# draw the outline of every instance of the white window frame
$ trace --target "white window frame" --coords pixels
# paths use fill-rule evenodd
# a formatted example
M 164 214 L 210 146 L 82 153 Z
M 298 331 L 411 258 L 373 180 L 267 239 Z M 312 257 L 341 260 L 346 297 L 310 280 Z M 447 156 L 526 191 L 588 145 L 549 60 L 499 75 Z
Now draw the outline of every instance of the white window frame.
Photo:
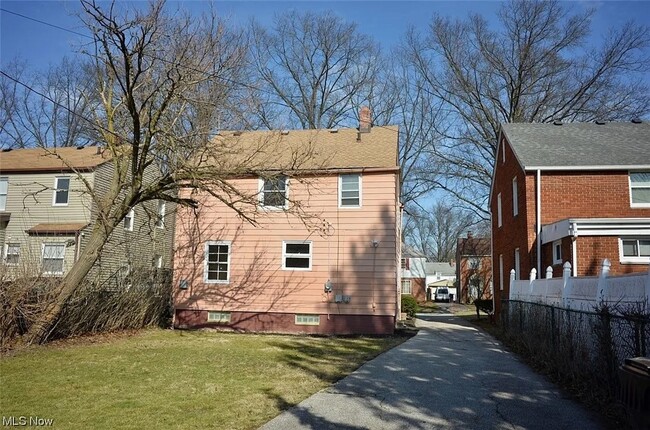
M 231 312 L 219 311 L 208 311 L 207 321 L 213 323 L 223 324 L 227 324 L 231 322 Z
M 512 188 L 513 198 L 512 196 L 513 204 L 513 216 L 517 216 L 518 214 L 518 208 L 519 204 L 518 199 L 518 184 L 517 177 L 514 177 L 512 181 Z
M 338 180 L 338 207 L 342 209 L 353 209 L 362 207 L 362 175 L 359 173 L 353 173 L 351 174 L 340 174 Z M 358 205 L 343 205 L 343 198 L 342 194 L 343 190 L 343 176 L 358 176 L 358 198 L 359 202 Z
M 497 216 L 498 226 L 499 228 L 502 227 L 502 201 L 501 194 L 500 192 L 497 196 Z
M 6 206 L 8 193 L 8 177 L 0 177 L 0 211 L 4 211 L 6 210 Z
M 500 284 L 500 290 L 503 291 L 504 289 L 504 279 L 503 260 L 503 256 L 501 253 L 499 256 L 499 264 Z
M 124 230 L 129 231 L 133 231 L 134 223 L 135 210 L 132 208 L 125 217 L 123 221 L 123 224 Z
M 562 239 L 552 242 L 552 249 L 553 263 L 554 265 L 558 264 L 562 264 L 562 258 L 563 260 L 562 251 Z M 559 254 L 557 251 L 557 247 L 559 247 Z
M 258 182 L 259 194 L 259 203 L 260 207 L 266 210 L 284 210 L 288 209 L 289 193 L 289 178 L 285 176 L 284 178 L 285 188 L 285 196 L 284 205 L 279 206 L 271 205 L 264 205 L 264 195 L 265 191 L 264 188 L 266 179 L 260 177 Z M 278 177 L 278 179 L 282 177 Z
M 5 264 L 9 266 L 15 266 L 19 265 L 20 261 L 20 243 L 6 243 L 4 246 L 4 254 L 3 252 L 4 260 Z M 17 252 L 11 254 L 17 256 L 17 261 L 15 262 L 8 262 L 9 250 L 10 245 L 11 247 L 15 247 L 17 248 Z
M 66 248 L 65 243 L 59 242 L 46 242 L 42 243 L 41 250 L 41 265 L 43 269 L 43 275 L 62 275 L 65 271 L 65 250 Z M 61 271 L 45 271 L 44 265 L 45 261 L 45 250 L 47 246 L 51 246 L 62 247 L 63 251 L 62 258 L 54 258 L 57 260 L 61 260 Z
M 311 271 L 313 262 L 313 241 L 290 240 L 286 240 L 282 242 L 282 270 L 297 271 Z M 294 254 L 286 252 L 286 244 L 309 244 L 309 254 Z M 286 266 L 286 258 L 309 258 L 309 266 L 306 268 L 295 268 Z
M 650 237 L 619 237 L 619 255 L 621 263 L 646 264 L 650 263 L 650 257 L 644 256 L 624 256 L 623 241 L 637 241 L 637 250 L 639 250 L 639 241 L 650 241 Z M 641 251 L 636 251 L 639 253 Z
M 635 173 L 643 173 L 650 174 L 650 172 L 646 171 L 628 171 L 629 192 L 630 200 L 630 204 L 632 208 L 646 208 L 650 207 L 650 203 L 633 203 L 632 189 L 650 189 L 650 185 L 642 185 L 632 186 L 632 180 L 631 176 Z
M 401 282 L 401 294 L 404 295 L 412 295 L 412 284 L 411 279 L 402 279 Z M 405 292 L 404 289 L 405 283 L 408 283 L 408 292 Z
M 156 228 L 164 229 L 165 225 L 166 205 L 166 201 L 162 200 L 159 200 L 158 203 L 157 213 Z
M 70 176 L 56 176 L 54 183 L 54 188 L 52 202 L 52 206 L 68 206 L 70 198 L 70 192 L 72 181 Z M 56 200 L 57 194 L 59 191 L 59 179 L 68 179 L 67 198 L 65 203 L 57 203 Z
M 204 249 L 204 283 L 211 284 L 230 284 L 231 265 L 232 241 L 220 241 L 206 241 Z M 228 246 L 228 254 L 227 263 L 226 280 L 212 279 L 208 279 L 208 268 L 209 246 Z
M 515 248 L 514 255 L 514 261 L 515 277 L 516 281 L 521 279 L 520 266 L 521 263 L 520 258 L 520 250 L 519 248 Z
M 295 325 L 307 325 L 316 326 L 320 325 L 320 315 L 314 314 L 295 314 Z

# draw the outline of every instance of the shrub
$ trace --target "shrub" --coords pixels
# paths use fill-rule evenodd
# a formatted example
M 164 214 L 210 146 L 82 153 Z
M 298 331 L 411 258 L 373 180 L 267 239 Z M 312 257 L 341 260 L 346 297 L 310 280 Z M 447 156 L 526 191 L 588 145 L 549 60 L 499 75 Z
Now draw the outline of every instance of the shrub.
M 410 317 L 414 317 L 418 307 L 416 299 L 412 296 L 408 295 L 403 295 L 401 298 L 401 302 L 402 312 L 404 312 Z

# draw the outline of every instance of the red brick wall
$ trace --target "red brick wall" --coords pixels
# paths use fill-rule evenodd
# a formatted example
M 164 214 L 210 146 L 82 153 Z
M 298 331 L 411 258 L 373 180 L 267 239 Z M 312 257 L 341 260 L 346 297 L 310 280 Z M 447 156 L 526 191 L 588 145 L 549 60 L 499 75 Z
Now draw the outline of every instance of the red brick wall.
M 416 299 L 418 303 L 424 303 L 426 300 L 426 291 L 425 278 L 411 278 L 411 295 Z
M 531 214 L 531 208 L 527 201 L 527 196 L 532 195 L 534 200 L 534 185 L 524 173 L 505 138 L 500 143 L 505 146 L 505 163 L 502 154 L 502 150 L 499 148 L 495 175 L 490 205 L 492 216 L 492 259 L 494 267 L 493 274 L 493 281 L 497 311 L 500 309 L 500 302 L 502 297 L 508 297 L 509 291 L 509 271 L 514 268 L 514 248 L 520 248 L 521 274 L 528 273 L 531 267 L 530 262 L 534 256 L 529 255 L 530 247 L 530 239 L 527 227 L 527 221 L 535 218 L 534 207 Z M 513 216 L 513 203 L 512 182 L 514 177 L 517 177 L 519 210 L 517 216 Z M 501 192 L 502 206 L 502 227 L 498 227 L 497 206 L 497 196 Z M 499 255 L 503 255 L 503 274 L 499 273 Z M 502 275 L 504 290 L 500 292 L 500 284 Z
M 496 169 L 490 205 L 492 221 L 495 302 L 499 311 L 501 297 L 509 297 L 509 272 L 514 266 L 514 248 L 520 248 L 520 276 L 526 279 L 532 268 L 537 266 L 536 247 L 536 171 L 524 174 L 507 141 L 503 139 L 506 151 L 504 163 L 500 147 L 497 154 Z M 569 218 L 650 217 L 650 208 L 630 208 L 628 171 L 553 172 L 547 171 L 541 173 L 541 224 L 544 225 Z M 612 274 L 618 274 L 647 270 L 647 265 L 620 264 L 618 254 L 618 237 L 578 237 L 578 275 L 596 274 L 603 258 L 609 258 L 612 263 Z M 562 270 L 560 265 L 552 265 L 552 243 L 542 247 L 542 272 L 538 275 L 544 278 L 547 265 L 553 266 L 554 276 L 561 276 Z M 519 215 L 513 218 L 512 205 L 512 179 L 516 175 L 519 187 Z M 562 243 L 563 261 L 571 261 L 572 249 L 572 238 L 565 238 Z M 499 229 L 497 214 L 497 196 L 500 192 L 502 197 L 502 208 L 503 226 Z M 499 273 L 499 255 L 503 255 L 504 274 Z M 504 291 L 499 290 L 501 276 L 503 276 Z

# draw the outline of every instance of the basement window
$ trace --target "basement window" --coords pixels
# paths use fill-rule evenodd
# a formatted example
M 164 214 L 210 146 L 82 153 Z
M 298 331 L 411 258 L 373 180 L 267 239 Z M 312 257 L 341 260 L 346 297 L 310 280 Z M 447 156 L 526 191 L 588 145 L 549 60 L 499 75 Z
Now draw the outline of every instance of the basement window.
M 295 325 L 312 325 L 316 326 L 320 324 L 320 316 L 318 315 L 302 314 L 296 314 L 295 317 Z
M 210 322 L 224 324 L 230 323 L 231 319 L 231 313 L 229 312 L 225 312 L 209 311 L 208 314 L 208 322 Z

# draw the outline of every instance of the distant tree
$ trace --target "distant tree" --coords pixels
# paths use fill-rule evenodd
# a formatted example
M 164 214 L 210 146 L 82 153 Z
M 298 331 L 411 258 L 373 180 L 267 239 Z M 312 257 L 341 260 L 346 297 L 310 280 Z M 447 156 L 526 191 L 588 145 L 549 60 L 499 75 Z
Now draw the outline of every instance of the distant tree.
M 371 38 L 359 32 L 355 24 L 346 22 L 330 12 L 320 14 L 291 12 L 276 16 L 272 29 L 265 28 L 255 21 L 251 23 L 250 35 L 255 84 L 259 91 L 253 90 L 259 101 L 257 112 L 261 124 L 267 128 L 296 127 L 307 129 L 334 127 L 356 116 L 358 104 L 366 100 L 372 91 L 379 65 L 379 47 Z
M 99 101 L 91 98 L 94 77 L 86 67 L 84 59 L 64 57 L 60 64 L 51 67 L 44 73 L 29 70 L 26 63 L 16 60 L 12 61 L 5 70 L 9 76 L 18 79 L 27 86 L 20 85 L 5 75 L 0 76 L 0 89 L 3 100 L 0 105 L 2 132 L 1 139 L 3 146 L 16 148 L 33 147 L 61 147 L 87 145 L 94 142 L 95 137 L 91 124 L 81 118 L 91 116 Z
M 500 27 L 494 31 L 483 17 L 474 14 L 463 22 L 435 15 L 427 33 L 421 36 L 414 31 L 409 32 L 403 47 L 406 60 L 418 71 L 419 85 L 435 99 L 442 101 L 450 117 L 435 126 L 444 139 L 431 148 L 431 156 L 438 175 L 432 179 L 436 186 L 451 193 L 485 219 L 489 217 L 487 201 L 500 124 L 512 122 L 549 122 L 556 119 L 565 121 L 624 120 L 647 115 L 650 110 L 650 93 L 640 76 L 647 72 L 650 34 L 647 27 L 628 23 L 609 32 L 597 47 L 589 48 L 588 39 L 593 10 L 573 14 L 566 3 L 555 1 L 511 1 L 502 6 L 498 15 Z
M 472 214 L 438 200 L 428 211 L 412 206 L 407 211 L 407 219 L 404 230 L 404 239 L 411 247 L 435 261 L 449 261 L 455 257 L 457 239 L 478 222 Z

